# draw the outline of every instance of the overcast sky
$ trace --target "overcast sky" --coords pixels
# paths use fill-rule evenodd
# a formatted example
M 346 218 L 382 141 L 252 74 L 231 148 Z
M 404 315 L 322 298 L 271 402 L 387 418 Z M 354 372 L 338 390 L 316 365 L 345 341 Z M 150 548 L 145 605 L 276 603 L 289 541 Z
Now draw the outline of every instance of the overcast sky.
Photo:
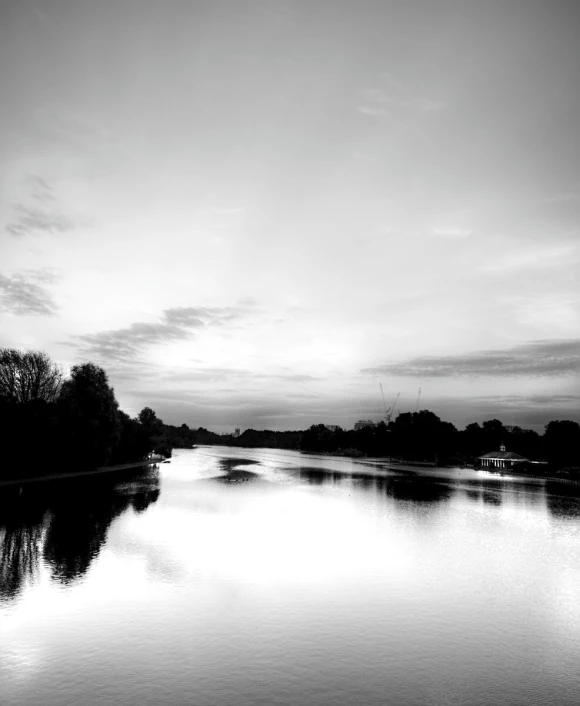
M 539 430 L 550 418 L 580 419 L 580 3 L 573 1 L 389 2 L 385 0 L 180 0 L 0 0 L 0 346 L 43 349 L 65 366 L 91 359 L 106 369 L 122 407 L 132 415 L 148 404 L 167 422 L 226 431 L 236 426 L 293 430 L 321 422 L 351 426 L 356 419 L 381 416 L 381 382 L 389 404 L 400 391 L 399 410 L 415 410 L 419 385 L 420 405 L 459 425 L 493 417 Z

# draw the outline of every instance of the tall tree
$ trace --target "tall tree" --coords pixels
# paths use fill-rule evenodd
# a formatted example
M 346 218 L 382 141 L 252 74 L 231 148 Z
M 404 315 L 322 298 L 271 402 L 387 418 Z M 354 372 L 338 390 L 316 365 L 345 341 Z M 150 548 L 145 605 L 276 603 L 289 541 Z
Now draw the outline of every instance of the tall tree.
M 119 427 L 118 404 L 113 390 L 109 385 L 105 371 L 92 363 L 80 364 L 71 369 L 71 378 L 64 383 L 59 401 L 69 449 L 72 454 L 72 461 L 85 465 L 97 466 L 105 463 L 110 459 L 119 440 Z
M 576 422 L 569 420 L 558 420 L 549 422 L 545 428 L 544 441 L 546 450 L 549 460 L 557 466 L 580 466 L 580 425 Z

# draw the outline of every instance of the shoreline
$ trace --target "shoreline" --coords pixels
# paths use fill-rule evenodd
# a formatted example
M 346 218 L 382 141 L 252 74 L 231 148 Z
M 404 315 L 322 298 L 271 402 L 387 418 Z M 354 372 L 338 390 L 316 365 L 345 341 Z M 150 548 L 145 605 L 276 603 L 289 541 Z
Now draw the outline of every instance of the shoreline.
M 79 473 L 64 473 L 18 479 L 0 481 L 0 487 L 19 485 L 57 480 L 82 478 L 88 476 L 95 475 L 133 468 L 143 467 L 160 463 L 166 459 L 159 458 L 136 462 L 100 467 L 96 469 Z

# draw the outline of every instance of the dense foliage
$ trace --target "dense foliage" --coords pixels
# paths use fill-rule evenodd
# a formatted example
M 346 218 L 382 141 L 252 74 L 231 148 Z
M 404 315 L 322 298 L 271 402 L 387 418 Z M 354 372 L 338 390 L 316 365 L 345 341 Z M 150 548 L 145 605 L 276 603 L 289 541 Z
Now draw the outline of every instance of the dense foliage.
M 462 431 L 457 430 L 454 425 L 443 421 L 430 411 L 424 410 L 416 413 L 403 413 L 387 425 L 383 422 L 373 427 L 347 431 L 340 429 L 330 430 L 324 425 L 312 426 L 302 434 L 301 450 L 352 455 L 388 456 L 416 462 L 463 463 L 473 463 L 477 457 L 491 451 L 497 451 L 503 443 L 510 450 L 528 459 L 549 461 L 550 469 L 578 469 L 580 465 L 580 425 L 572 421 L 553 421 L 546 425 L 544 435 L 517 427 L 506 427 L 497 419 L 487 420 L 482 425 L 471 423 Z
M 485 421 L 482 425 L 475 423 L 470 424 L 461 432 L 453 424 L 443 421 L 431 411 L 423 410 L 416 413 L 402 413 L 388 425 L 384 422 L 357 430 L 330 429 L 322 424 L 312 426 L 304 431 L 245 430 L 240 436 L 216 434 L 204 428 L 191 429 L 185 424 L 178 426 L 164 425 L 163 436 L 169 448 L 190 448 L 197 444 L 205 444 L 231 446 L 299 449 L 308 452 L 327 453 L 357 457 L 362 456 L 398 458 L 405 461 L 451 464 L 473 463 L 479 455 L 498 450 L 503 443 L 508 449 L 528 459 L 549 461 L 551 467 L 542 471 L 580 467 L 580 425 L 572 421 L 553 421 L 548 424 L 543 435 L 531 430 L 505 426 L 497 419 Z
M 25 352 L 6 349 L 0 351 L 0 427 L 4 441 L 0 469 L 0 480 L 65 472 L 72 473 L 93 469 L 103 465 L 144 460 L 152 451 L 167 452 L 163 436 L 163 424 L 149 408 L 143 410 L 138 419 L 132 419 L 120 409 L 104 370 L 91 363 L 74 366 L 68 377 L 43 353 L 31 351 Z
M 413 462 L 473 463 L 479 455 L 499 449 L 501 444 L 526 458 L 548 460 L 551 470 L 580 468 L 580 424 L 567 420 L 552 421 L 546 426 L 544 435 L 517 427 L 506 427 L 496 419 L 470 424 L 461 432 L 429 410 L 399 414 L 395 420 L 356 430 L 330 429 L 321 423 L 303 431 L 246 430 L 240 435 L 218 435 L 204 428 L 190 429 L 185 423 L 180 426 L 165 425 L 148 406 L 135 419 L 120 410 L 105 371 L 91 363 L 74 366 L 67 377 L 43 352 L 0 349 L 0 427 L 4 441 L 0 469 L 0 480 L 65 471 L 72 473 L 110 464 L 144 460 L 151 451 L 170 457 L 172 448 L 190 448 L 198 444 L 213 444 L 251 448 L 268 447 L 357 456 L 394 457 Z
M 272 448 L 299 449 L 303 433 L 299 431 L 280 431 L 248 429 L 238 436 L 228 434 L 220 435 L 201 427 L 197 429 L 190 429 L 185 423 L 179 426 L 164 425 L 163 435 L 168 448 L 189 448 L 198 444 L 233 446 L 249 448 Z

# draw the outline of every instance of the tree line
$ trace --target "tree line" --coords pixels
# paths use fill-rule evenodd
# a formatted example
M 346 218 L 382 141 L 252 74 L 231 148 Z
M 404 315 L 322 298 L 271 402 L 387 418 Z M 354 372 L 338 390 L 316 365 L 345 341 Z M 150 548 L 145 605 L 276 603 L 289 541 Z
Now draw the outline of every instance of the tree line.
M 411 462 L 437 462 L 443 464 L 473 464 L 479 456 L 491 451 L 499 451 L 500 445 L 530 460 L 543 460 L 548 461 L 552 470 L 580 468 L 580 424 L 569 420 L 550 421 L 541 435 L 532 430 L 506 426 L 498 419 L 468 424 L 464 430 L 459 430 L 452 424 L 442 420 L 428 409 L 413 413 L 402 413 L 388 424 L 384 422 L 357 430 L 331 429 L 321 423 L 303 431 L 280 431 L 247 429 L 240 436 L 217 434 L 204 428 L 193 429 L 184 424 L 180 426 L 164 425 L 164 437 L 168 446 L 175 448 L 190 448 L 197 444 L 232 446 L 251 448 L 282 448 L 350 456 L 394 457 Z
M 165 425 L 148 406 L 134 418 L 121 411 L 104 369 L 90 363 L 73 366 L 68 376 L 43 352 L 0 349 L 0 428 L 3 434 L 2 462 L 0 466 L 0 480 L 59 472 L 73 473 L 111 464 L 144 460 L 151 451 L 169 457 L 173 448 L 190 448 L 197 444 L 207 444 L 256 448 L 281 448 L 356 456 L 394 457 L 413 462 L 436 462 L 450 464 L 473 463 L 479 455 L 499 449 L 500 444 L 529 459 L 548 461 L 553 469 L 578 469 L 580 465 L 580 424 L 569 420 L 550 421 L 542 434 L 517 427 L 506 427 L 497 419 L 471 424 L 461 431 L 428 410 L 398 414 L 396 420 L 357 430 L 330 429 L 321 423 L 303 431 L 246 430 L 240 435 L 219 435 L 204 428 L 190 429 L 185 423 L 180 426 Z
M 444 421 L 428 409 L 413 413 L 402 413 L 388 424 L 381 422 L 373 427 L 366 427 L 359 430 L 330 430 L 324 425 L 313 425 L 302 434 L 300 449 L 307 451 L 372 456 L 390 456 L 417 462 L 437 462 L 447 464 L 473 463 L 479 456 L 491 451 L 499 451 L 500 445 L 530 460 L 546 460 L 553 469 L 580 469 L 580 425 L 574 421 L 564 420 L 551 421 L 546 426 L 542 435 L 532 430 L 504 426 L 500 420 L 494 419 L 483 422 L 468 424 L 464 430 L 458 430 L 453 424 Z
M 170 455 L 163 433 L 163 424 L 149 407 L 144 408 L 136 418 L 132 418 L 120 409 L 113 390 L 103 369 L 91 363 L 74 365 L 68 375 L 43 352 L 0 348 L 0 426 L 3 442 L 1 453 L 0 480 L 39 476 L 57 472 L 76 473 L 111 464 L 142 461 L 152 452 Z

